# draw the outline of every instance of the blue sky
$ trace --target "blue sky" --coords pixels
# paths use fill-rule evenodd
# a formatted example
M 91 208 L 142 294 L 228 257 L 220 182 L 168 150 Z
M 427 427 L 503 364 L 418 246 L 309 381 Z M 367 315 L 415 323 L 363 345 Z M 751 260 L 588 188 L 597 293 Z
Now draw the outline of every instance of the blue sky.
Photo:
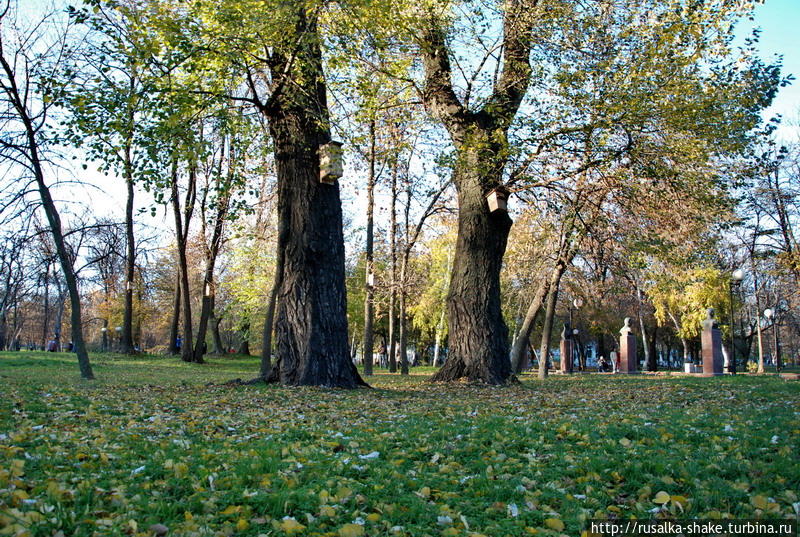
M 783 55 L 784 74 L 793 74 L 797 80 L 790 86 L 782 89 L 767 115 L 782 114 L 784 119 L 784 127 L 779 131 L 782 137 L 800 140 L 800 78 L 800 0 L 765 0 L 764 4 L 757 7 L 753 23 L 743 23 L 740 27 L 740 35 L 747 35 L 754 26 L 762 29 L 759 47 L 762 59 L 769 60 L 777 55 Z

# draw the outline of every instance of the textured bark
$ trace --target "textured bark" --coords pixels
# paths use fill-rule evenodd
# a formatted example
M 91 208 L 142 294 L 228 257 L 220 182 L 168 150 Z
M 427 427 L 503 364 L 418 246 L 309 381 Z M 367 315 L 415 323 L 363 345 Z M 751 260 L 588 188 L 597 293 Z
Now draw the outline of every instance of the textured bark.
M 182 330 L 183 334 L 181 352 L 181 359 L 186 362 L 190 362 L 194 360 L 192 344 L 193 339 L 192 330 L 191 297 L 188 276 L 188 266 L 186 250 L 187 246 L 186 241 L 188 234 L 188 226 L 193 204 L 192 195 L 194 184 L 194 170 L 190 170 L 189 177 L 190 187 L 183 213 L 181 213 L 180 201 L 178 189 L 178 183 L 177 164 L 173 164 L 171 191 L 171 199 L 175 223 L 178 265 L 181 290 L 180 295 L 182 306 L 183 326 Z
M 246 355 L 251 355 L 250 344 L 249 340 L 250 338 L 250 334 L 251 324 L 249 318 L 249 314 L 247 314 L 247 318 L 243 320 L 240 324 L 239 328 L 240 338 L 240 343 L 236 353 Z
M 308 385 L 353 388 L 365 385 L 350 357 L 347 320 L 342 213 L 338 184 L 328 185 L 320 182 L 319 146 L 329 141 L 327 100 L 317 25 L 313 15 L 300 6 L 296 12 L 294 34 L 298 36 L 297 50 L 290 56 L 277 51 L 272 54 L 270 67 L 274 79 L 289 76 L 274 99 L 269 124 L 274 146 L 278 188 L 278 219 L 285 225 L 286 233 L 281 245 L 284 255 L 277 298 L 275 331 L 276 359 L 269 378 L 287 385 Z
M 510 375 L 508 331 L 501 312 L 500 271 L 512 221 L 504 211 L 489 213 L 482 184 L 486 179 L 471 174 L 469 165 L 463 167 L 456 171 L 459 200 L 459 227 L 447 303 L 450 338 L 448 358 L 444 365 L 433 377 L 432 381 L 452 381 L 467 377 L 470 381 L 492 384 L 504 384 Z
M 126 285 L 124 297 L 124 307 L 121 340 L 121 352 L 127 354 L 134 354 L 133 325 L 133 291 L 135 272 L 135 248 L 133 222 L 134 216 L 134 185 L 131 158 L 131 146 L 129 140 L 124 153 L 125 164 L 124 169 L 124 177 L 127 191 L 125 220 L 126 242 Z
M 643 344 L 647 350 L 645 365 L 646 371 L 653 372 L 657 371 L 658 367 L 658 357 L 656 345 L 658 334 L 658 328 L 656 324 L 649 336 L 645 338 L 643 331 Z
M 555 307 L 558 295 L 560 281 L 550 289 L 548 294 L 543 325 L 541 342 L 540 347 L 540 358 L 538 376 L 541 379 L 545 379 L 548 375 L 549 353 L 555 314 Z
M 364 360 L 363 369 L 365 377 L 373 374 L 374 320 L 374 282 L 370 282 L 370 276 L 374 273 L 374 191 L 376 179 L 376 142 L 375 123 L 374 118 L 370 123 L 370 139 L 369 172 L 367 191 L 367 213 L 366 236 L 366 282 L 364 340 Z
M 465 378 L 473 382 L 504 384 L 512 374 L 509 356 L 508 331 L 501 313 L 499 275 L 512 221 L 504 210 L 490 213 L 485 197 L 492 189 L 501 187 L 508 153 L 507 133 L 527 90 L 531 72 L 529 58 L 531 50 L 533 10 L 537 5 L 537 0 L 510 0 L 504 3 L 503 42 L 503 63 L 491 95 L 479 111 L 471 111 L 460 101 L 453 88 L 450 56 L 442 21 L 433 17 L 419 35 L 425 79 L 422 97 L 426 107 L 446 128 L 456 149 L 456 165 L 453 176 L 459 203 L 459 228 L 447 306 L 450 336 L 449 356 L 444 366 L 433 377 L 432 381 L 451 381 Z
M 397 186 L 397 165 L 396 161 L 392 171 L 391 190 L 390 215 L 390 289 L 389 312 L 389 353 L 388 360 L 389 372 L 393 373 L 397 371 L 397 317 L 396 313 L 397 303 L 397 242 L 396 233 L 397 229 L 396 212 L 396 202 L 398 193 Z
M 181 304 L 181 278 L 179 273 L 175 282 L 175 288 L 173 298 L 173 307 L 170 325 L 170 331 L 169 354 L 178 356 L 179 352 L 177 345 L 177 338 L 179 333 Z
M 42 350 L 46 350 L 49 337 L 49 317 L 50 313 L 49 302 L 49 271 L 50 265 L 48 261 L 45 265 L 45 272 L 43 275 L 44 299 L 43 310 L 42 337 Z
M 529 306 L 511 352 L 512 369 L 514 373 L 521 373 L 525 363 L 525 349 L 527 348 L 536 317 L 541 309 L 548 294 L 553 285 L 560 279 L 566 269 L 567 263 L 560 259 L 553 270 L 550 279 L 542 281 Z

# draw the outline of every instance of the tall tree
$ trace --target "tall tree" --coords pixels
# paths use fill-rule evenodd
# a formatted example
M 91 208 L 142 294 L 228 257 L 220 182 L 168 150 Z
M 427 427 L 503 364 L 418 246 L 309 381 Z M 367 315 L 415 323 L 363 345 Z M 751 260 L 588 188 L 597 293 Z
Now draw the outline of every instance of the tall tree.
M 425 86 L 422 94 L 426 107 L 445 127 L 456 150 L 456 160 L 453 175 L 459 201 L 459 227 L 448 299 L 448 323 L 451 336 L 448 359 L 441 370 L 434 375 L 433 381 L 450 381 L 462 378 L 492 384 L 504 384 L 510 375 L 508 331 L 501 310 L 500 271 L 512 220 L 504 210 L 491 212 L 485 196 L 502 185 L 502 175 L 508 155 L 508 131 L 526 93 L 532 71 L 529 61 L 532 43 L 532 25 L 538 6 L 538 0 L 510 0 L 505 2 L 503 16 L 502 65 L 491 95 L 482 106 L 473 111 L 455 93 L 445 18 L 432 10 L 426 15 L 419 42 L 425 74 Z
M 72 339 L 81 375 L 85 380 L 94 378 L 83 334 L 81 297 L 74 267 L 74 258 L 65 240 L 60 213 L 53 198 L 45 169 L 47 156 L 52 147 L 55 133 L 53 123 L 54 107 L 52 97 L 56 76 L 71 52 L 67 39 L 69 26 L 62 27 L 54 34 L 44 32 L 45 28 L 50 29 L 54 16 L 46 16 L 39 20 L 21 20 L 18 5 L 7 0 L 0 10 L 0 103 L 3 108 L 3 139 L 0 145 L 0 160 L 5 165 L 11 166 L 17 176 L 31 178 L 38 193 L 45 214 L 69 295 L 71 310 Z

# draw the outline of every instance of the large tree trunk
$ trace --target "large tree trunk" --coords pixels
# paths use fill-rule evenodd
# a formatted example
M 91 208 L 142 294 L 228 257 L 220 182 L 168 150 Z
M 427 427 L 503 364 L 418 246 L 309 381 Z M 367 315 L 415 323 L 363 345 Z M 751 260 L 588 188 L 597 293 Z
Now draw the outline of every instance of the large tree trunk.
M 213 343 L 214 343 L 213 353 L 218 355 L 222 355 L 226 354 L 226 350 L 222 340 L 219 328 L 222 321 L 222 317 L 218 317 L 212 309 L 211 319 L 210 320 Z
M 427 108 L 446 128 L 455 147 L 457 158 L 453 181 L 458 191 L 459 227 L 448 301 L 450 350 L 447 362 L 433 377 L 433 381 L 449 381 L 465 378 L 473 382 L 504 384 L 511 374 L 507 328 L 501 312 L 500 270 L 512 221 L 503 209 L 490 213 L 485 196 L 502 184 L 508 149 L 507 133 L 526 92 L 531 75 L 530 60 L 534 14 L 538 1 L 509 0 L 503 3 L 503 59 L 492 92 L 480 110 L 472 111 L 460 100 L 453 87 L 453 77 L 444 21 L 432 16 L 419 36 L 425 79 L 423 99 Z
M 432 381 L 452 381 L 463 378 L 489 384 L 504 384 L 511 374 L 509 355 L 508 331 L 501 310 L 500 271 L 512 221 L 505 211 L 489 212 L 483 187 L 484 179 L 471 174 L 471 165 L 479 165 L 470 158 L 462 161 L 456 180 L 459 198 L 459 227 L 450 286 L 447 300 L 450 341 L 448 358 L 444 365 L 433 377 Z
M 286 236 L 282 243 L 284 257 L 277 301 L 275 336 L 277 356 L 270 379 L 289 385 L 309 385 L 351 388 L 365 385 L 349 355 L 342 210 L 338 184 L 325 184 L 320 181 L 320 145 L 329 142 L 326 91 L 316 19 L 300 5 L 295 15 L 294 33 L 298 36 L 298 50 L 291 56 L 273 52 L 270 66 L 274 79 L 291 76 L 282 86 L 270 116 L 269 126 L 274 144 L 278 191 L 278 218 L 285 226 Z

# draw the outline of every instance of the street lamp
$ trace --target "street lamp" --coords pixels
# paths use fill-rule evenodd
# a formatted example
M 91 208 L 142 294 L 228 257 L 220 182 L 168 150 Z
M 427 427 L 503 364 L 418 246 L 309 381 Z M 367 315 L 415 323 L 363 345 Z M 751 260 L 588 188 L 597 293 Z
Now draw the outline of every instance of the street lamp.
M 730 322 L 729 326 L 730 332 L 730 348 L 731 350 L 728 371 L 731 375 L 736 375 L 736 352 L 735 345 L 734 322 L 735 317 L 734 312 L 734 288 L 738 291 L 741 285 L 745 275 L 743 269 L 737 269 L 732 272 L 729 288 L 729 306 Z
M 775 363 L 777 372 L 780 374 L 781 368 L 780 348 L 778 330 L 778 306 L 774 309 L 768 308 L 763 312 L 767 320 L 772 320 L 773 324 L 774 343 L 775 353 Z
M 122 327 L 118 325 L 115 329 L 117 335 L 118 349 L 122 349 L 122 341 L 121 337 Z
M 101 328 L 102 338 L 102 351 L 105 352 L 108 350 L 107 347 L 107 333 L 108 329 L 105 326 Z

